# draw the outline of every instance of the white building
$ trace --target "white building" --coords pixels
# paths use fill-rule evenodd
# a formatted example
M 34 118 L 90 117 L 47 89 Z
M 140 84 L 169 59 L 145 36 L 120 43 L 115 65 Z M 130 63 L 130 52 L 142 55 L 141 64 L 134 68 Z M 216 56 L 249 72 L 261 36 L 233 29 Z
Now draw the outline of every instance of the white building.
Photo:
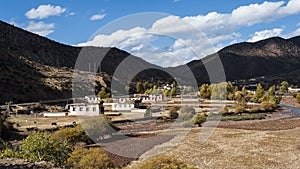
M 148 97 L 143 97 L 142 99 L 142 103 L 151 103 L 162 102 L 163 100 L 163 95 L 151 95 L 153 94 L 146 96 Z
M 85 96 L 85 101 L 86 99 L 88 103 L 100 103 L 101 99 L 100 97 L 96 96 Z
M 100 106 L 97 104 L 90 104 L 92 103 L 87 104 L 81 103 L 77 103 L 79 104 L 70 104 L 69 107 L 69 115 L 72 116 L 96 116 L 100 114 Z
M 115 103 L 113 104 L 112 105 L 112 110 L 115 111 L 132 111 L 130 110 L 134 109 L 134 104 L 126 103 Z

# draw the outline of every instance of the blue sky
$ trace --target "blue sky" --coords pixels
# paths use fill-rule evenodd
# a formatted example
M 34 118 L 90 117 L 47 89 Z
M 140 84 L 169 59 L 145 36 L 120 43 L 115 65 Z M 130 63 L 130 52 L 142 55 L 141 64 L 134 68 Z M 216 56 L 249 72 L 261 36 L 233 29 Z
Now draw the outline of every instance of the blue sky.
M 85 46 L 113 46 L 118 47 L 144 59 L 150 62 L 164 66 L 173 66 L 185 63 L 195 59 L 199 59 L 207 55 L 215 52 L 223 47 L 234 43 L 246 41 L 252 42 L 274 36 L 280 36 L 285 38 L 289 38 L 300 34 L 300 0 L 284 0 L 280 1 L 268 0 L 214 0 L 210 1 L 188 0 L 93 0 L 86 1 L 72 0 L 53 0 L 49 1 L 43 0 L 11 0 L 9 1 L 1 1 L 0 19 L 22 28 L 65 44 Z

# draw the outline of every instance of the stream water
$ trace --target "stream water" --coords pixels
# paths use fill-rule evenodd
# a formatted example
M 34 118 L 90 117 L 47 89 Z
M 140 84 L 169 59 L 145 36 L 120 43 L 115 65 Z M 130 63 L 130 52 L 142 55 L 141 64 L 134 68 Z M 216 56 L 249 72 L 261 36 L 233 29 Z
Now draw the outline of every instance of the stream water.
M 289 111 L 283 111 L 279 113 L 282 114 L 290 115 L 290 117 L 282 118 L 279 120 L 287 120 L 296 118 L 300 118 L 300 109 L 295 107 L 283 104 L 280 104 L 279 106 L 285 109 L 291 110 Z

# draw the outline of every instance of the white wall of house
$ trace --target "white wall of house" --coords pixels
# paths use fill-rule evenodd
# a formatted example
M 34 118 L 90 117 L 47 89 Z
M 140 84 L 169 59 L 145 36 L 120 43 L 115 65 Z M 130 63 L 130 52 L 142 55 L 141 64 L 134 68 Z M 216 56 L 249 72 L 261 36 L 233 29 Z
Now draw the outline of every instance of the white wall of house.
M 101 98 L 97 96 L 85 96 L 85 98 L 88 102 L 89 103 L 96 103 L 100 102 Z
M 70 111 L 69 115 L 74 116 L 95 116 L 99 115 L 100 109 L 99 111 L 99 106 L 96 104 L 81 104 L 79 105 L 70 105 L 69 113 Z
M 132 111 L 130 110 L 134 109 L 134 104 L 124 103 L 116 103 L 112 105 L 112 110 L 115 111 Z
M 150 95 L 147 97 L 143 97 L 142 99 L 142 103 L 148 103 L 157 102 L 161 102 L 163 100 L 163 96 L 161 95 Z

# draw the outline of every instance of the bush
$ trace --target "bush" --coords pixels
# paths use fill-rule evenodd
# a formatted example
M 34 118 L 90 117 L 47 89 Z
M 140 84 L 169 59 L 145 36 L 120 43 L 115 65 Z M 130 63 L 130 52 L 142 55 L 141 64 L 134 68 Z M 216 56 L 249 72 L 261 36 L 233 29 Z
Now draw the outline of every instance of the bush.
M 67 166 L 68 168 L 81 169 L 87 169 L 85 168 L 92 169 L 105 169 L 114 168 L 114 166 L 113 162 L 110 157 L 109 157 L 105 151 L 99 148 L 92 148 L 88 149 L 84 148 L 78 148 L 73 151 L 71 155 L 67 160 Z
M 296 98 L 297 102 L 300 103 L 300 93 L 297 93 Z
M 23 139 L 22 144 L 19 149 L 7 149 L 3 152 L 1 156 L 3 157 L 14 158 L 21 158 L 29 160 L 33 162 L 42 161 L 48 161 L 53 163 L 56 165 L 62 165 L 69 156 L 73 149 L 69 144 L 61 142 L 52 137 L 46 133 L 33 133 L 33 134 L 29 136 L 24 140 Z
M 192 119 L 192 118 L 196 113 L 194 108 L 186 106 L 182 107 L 181 107 L 178 112 L 178 113 L 180 120 L 184 121 L 188 121 Z
M 229 110 L 227 106 L 226 105 L 222 107 L 218 112 L 219 113 L 221 113 L 223 115 L 228 115 L 229 114 Z
M 245 108 L 241 106 L 236 106 L 234 113 L 237 114 L 241 114 L 245 112 Z
M 78 142 L 80 142 L 93 143 L 93 142 L 85 133 L 80 125 L 78 125 L 74 128 L 62 128 L 57 131 L 56 132 L 52 134 L 52 138 L 53 137 L 58 140 L 62 142 L 66 142 L 72 145 L 74 145 Z
M 192 123 L 195 124 L 197 124 L 200 128 L 201 126 L 201 124 L 205 122 L 207 118 L 207 114 L 205 113 L 201 113 L 196 115 L 195 115 L 192 120 Z
M 274 111 L 276 109 L 277 105 L 277 104 L 272 103 L 268 101 L 265 101 L 260 104 L 262 105 L 260 105 L 262 110 L 267 111 Z
M 252 108 L 247 111 L 250 113 L 259 113 L 260 111 L 260 109 L 258 108 Z
M 137 166 L 137 169 L 195 169 L 195 167 L 189 167 L 181 161 L 178 160 L 172 157 L 170 157 L 161 155 L 153 158 L 151 158 L 143 162 Z
M 101 136 L 103 140 L 105 135 L 110 135 L 120 129 L 114 125 L 105 115 L 99 115 L 101 116 L 93 117 L 92 117 L 81 122 L 81 125 L 83 129 L 89 137 L 96 140 L 100 139 Z
M 265 118 L 265 115 L 263 114 L 257 114 L 253 115 L 239 116 L 231 116 L 223 117 L 222 116 L 221 121 L 237 121 L 252 120 L 260 120 Z

